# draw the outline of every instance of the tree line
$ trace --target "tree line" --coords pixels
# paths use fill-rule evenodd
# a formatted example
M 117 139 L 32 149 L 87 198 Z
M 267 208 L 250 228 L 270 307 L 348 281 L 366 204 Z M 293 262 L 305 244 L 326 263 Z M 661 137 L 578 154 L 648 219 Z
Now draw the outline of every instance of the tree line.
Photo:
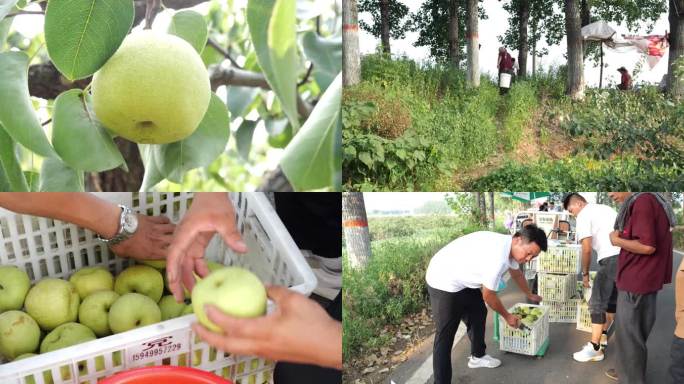
M 543 41 L 547 46 L 558 45 L 566 35 L 567 63 L 566 94 L 575 99 L 582 99 L 584 92 L 584 64 L 587 59 L 597 60 L 600 43 L 583 41 L 581 34 L 582 27 L 598 20 L 620 24 L 625 23 L 631 31 L 645 26 L 649 32 L 662 14 L 667 12 L 669 23 L 669 50 L 667 84 L 667 91 L 675 97 L 684 97 L 684 81 L 675 75 L 676 60 L 684 57 L 684 0 L 593 1 L 587 0 L 499 0 L 499 5 L 509 13 L 508 28 L 504 34 L 498 38 L 503 45 L 517 50 L 520 77 L 528 76 L 528 57 L 532 58 L 531 75 L 537 74 L 536 60 L 549 53 L 542 45 Z M 438 62 L 466 69 L 468 85 L 475 87 L 479 85 L 479 54 L 478 21 L 488 18 L 481 0 L 425 0 L 417 11 L 412 13 L 405 4 L 397 0 L 343 0 L 343 42 L 344 46 L 343 65 L 343 78 L 345 85 L 354 84 L 359 81 L 360 75 L 358 40 L 359 27 L 380 39 L 380 50 L 386 54 L 391 54 L 391 39 L 404 39 L 406 31 L 419 32 L 415 45 L 428 47 L 432 58 Z M 371 16 L 371 22 L 358 22 L 358 12 L 368 12 Z

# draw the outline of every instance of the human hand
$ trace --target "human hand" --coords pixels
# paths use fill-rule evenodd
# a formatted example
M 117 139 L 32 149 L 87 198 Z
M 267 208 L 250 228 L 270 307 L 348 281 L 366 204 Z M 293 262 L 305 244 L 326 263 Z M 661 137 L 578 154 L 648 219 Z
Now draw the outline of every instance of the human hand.
M 516 316 L 509 313 L 508 315 L 505 319 L 509 326 L 510 326 L 516 329 L 520 328 L 521 324 L 521 322 L 520 318 Z
M 167 252 L 172 239 L 175 226 L 167 216 L 149 216 L 138 214 L 138 228 L 134 234 L 129 238 L 115 245 L 109 247 L 117 256 L 138 259 L 166 259 Z
M 590 288 L 590 282 L 589 275 L 584 275 L 583 278 L 583 284 L 584 288 Z
M 616 230 L 610 232 L 609 237 L 612 245 L 616 246 L 620 239 L 620 232 Z
M 208 305 L 206 311 L 209 318 L 223 330 L 223 334 L 214 333 L 197 323 L 192 325 L 193 330 L 206 342 L 215 348 L 231 353 L 245 355 L 256 355 L 270 360 L 314 364 L 338 369 L 342 369 L 342 332 L 341 323 L 331 318 L 319 304 L 303 295 L 284 288 L 274 286 L 267 289 L 268 295 L 276 304 L 275 311 L 265 316 L 250 319 L 236 318 L 226 315 L 216 307 Z
M 531 293 L 526 297 L 531 301 L 537 303 L 541 302 L 542 301 L 542 297 L 538 295 Z
M 234 209 L 226 193 L 196 193 L 191 206 L 176 228 L 169 250 L 167 261 L 167 272 L 170 290 L 178 302 L 184 301 L 183 285 L 190 291 L 194 288 L 195 282 L 194 271 L 202 278 L 209 273 L 204 257 L 205 249 L 216 232 L 221 236 L 227 245 L 236 252 L 243 253 L 247 252 L 247 246 L 242 240 L 236 226 Z

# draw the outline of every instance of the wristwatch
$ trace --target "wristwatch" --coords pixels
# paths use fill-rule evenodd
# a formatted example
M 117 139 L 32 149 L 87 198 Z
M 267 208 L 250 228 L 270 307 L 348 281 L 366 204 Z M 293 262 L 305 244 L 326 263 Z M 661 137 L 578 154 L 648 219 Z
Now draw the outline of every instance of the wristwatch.
M 118 233 L 113 237 L 109 239 L 103 239 L 99 234 L 95 237 L 101 241 L 108 244 L 110 246 L 115 245 L 131 237 L 135 233 L 138 228 L 138 220 L 136 214 L 129 208 L 123 205 L 117 205 L 121 210 L 120 218 L 119 222 Z
M 582 272 L 582 276 L 589 276 L 589 272 Z

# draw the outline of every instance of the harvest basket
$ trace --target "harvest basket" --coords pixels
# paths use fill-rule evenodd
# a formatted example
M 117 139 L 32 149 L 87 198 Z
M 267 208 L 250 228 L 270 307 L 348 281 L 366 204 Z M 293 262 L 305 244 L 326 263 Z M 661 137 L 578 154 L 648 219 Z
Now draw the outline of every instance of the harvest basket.
M 216 350 L 196 337 L 189 325 L 196 320 L 195 315 L 188 315 L 14 362 L 0 362 L 0 384 L 47 383 L 95 383 L 100 379 L 134 367 L 162 365 L 188 366 L 211 372 L 239 384 L 273 383 L 274 362 L 251 356 L 238 356 Z M 75 271 L 86 266 L 103 266 L 116 274 L 134 262 L 117 257 L 95 238 L 92 232 L 61 221 L 16 214 L 0 209 L 0 264 L 17 266 L 26 270 L 33 283 L 45 277 L 67 278 Z M 256 273 L 264 283 L 288 286 L 291 290 L 309 295 L 316 285 L 316 279 L 298 248 L 263 193 L 234 193 L 230 196 L 236 209 L 237 225 L 249 250 L 248 254 L 238 255 L 229 250 L 218 236 L 210 242 L 205 257 L 216 262 L 244 267 Z M 165 214 L 175 223 L 185 214 L 192 201 L 192 193 L 103 193 L 98 196 L 113 202 L 131 205 L 135 211 L 148 214 Z
M 583 331 L 591 333 L 592 331 L 592 326 L 590 314 L 588 307 L 588 302 L 582 301 L 577 305 L 576 318 L 577 325 L 576 328 L 578 330 Z
M 531 329 L 517 329 L 510 327 L 502 317 L 498 317 L 499 325 L 499 344 L 500 350 L 527 355 L 539 355 L 543 353 L 547 345 L 549 330 L 549 308 L 539 305 L 519 303 L 508 309 L 511 313 L 516 307 L 524 306 L 540 308 L 542 311 L 542 315 L 531 327 Z
M 541 305 L 549 308 L 549 322 L 570 323 L 575 323 L 577 319 L 577 307 L 580 301 L 579 299 L 574 298 L 564 302 L 546 301 L 542 302 Z
M 572 244 L 574 245 L 554 246 L 550 246 L 546 252 L 542 252 L 538 257 L 537 271 L 543 273 L 558 273 L 562 274 L 579 273 L 581 266 L 581 246 Z
M 544 301 L 565 302 L 576 296 L 577 290 L 576 275 L 572 274 L 560 274 L 538 273 L 538 294 L 542 297 Z

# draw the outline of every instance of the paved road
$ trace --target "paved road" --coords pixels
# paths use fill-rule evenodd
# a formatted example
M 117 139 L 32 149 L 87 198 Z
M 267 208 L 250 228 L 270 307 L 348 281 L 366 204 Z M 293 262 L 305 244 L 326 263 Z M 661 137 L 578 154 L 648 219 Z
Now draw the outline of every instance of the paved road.
M 590 334 L 576 330 L 575 324 L 550 323 L 550 345 L 545 357 L 539 358 L 502 352 L 492 339 L 493 331 L 493 313 L 490 309 L 487 320 L 487 353 L 502 360 L 502 366 L 495 369 L 471 369 L 467 367 L 467 358 L 470 353 L 470 344 L 467 336 L 455 343 L 452 353 L 452 363 L 454 375 L 452 383 L 467 384 L 489 384 L 493 383 L 520 384 L 536 383 L 543 384 L 576 383 L 606 384 L 615 382 L 604 375 L 605 370 L 614 366 L 615 355 L 611 353 L 610 340 L 605 359 L 601 362 L 587 363 L 574 362 L 571 355 L 582 347 L 588 340 Z M 674 318 L 674 283 L 666 286 L 658 295 L 657 321 L 648 340 L 649 356 L 647 376 L 648 383 L 661 384 L 672 384 L 668 371 L 670 362 L 669 354 L 675 325 Z M 431 350 L 432 338 L 422 343 L 420 352 L 391 373 L 391 378 L 396 384 L 413 383 L 432 383 Z M 509 285 L 500 296 L 503 303 L 508 307 L 518 302 L 524 302 L 524 296 L 513 283 Z M 681 263 L 683 253 L 675 252 L 674 269 Z

